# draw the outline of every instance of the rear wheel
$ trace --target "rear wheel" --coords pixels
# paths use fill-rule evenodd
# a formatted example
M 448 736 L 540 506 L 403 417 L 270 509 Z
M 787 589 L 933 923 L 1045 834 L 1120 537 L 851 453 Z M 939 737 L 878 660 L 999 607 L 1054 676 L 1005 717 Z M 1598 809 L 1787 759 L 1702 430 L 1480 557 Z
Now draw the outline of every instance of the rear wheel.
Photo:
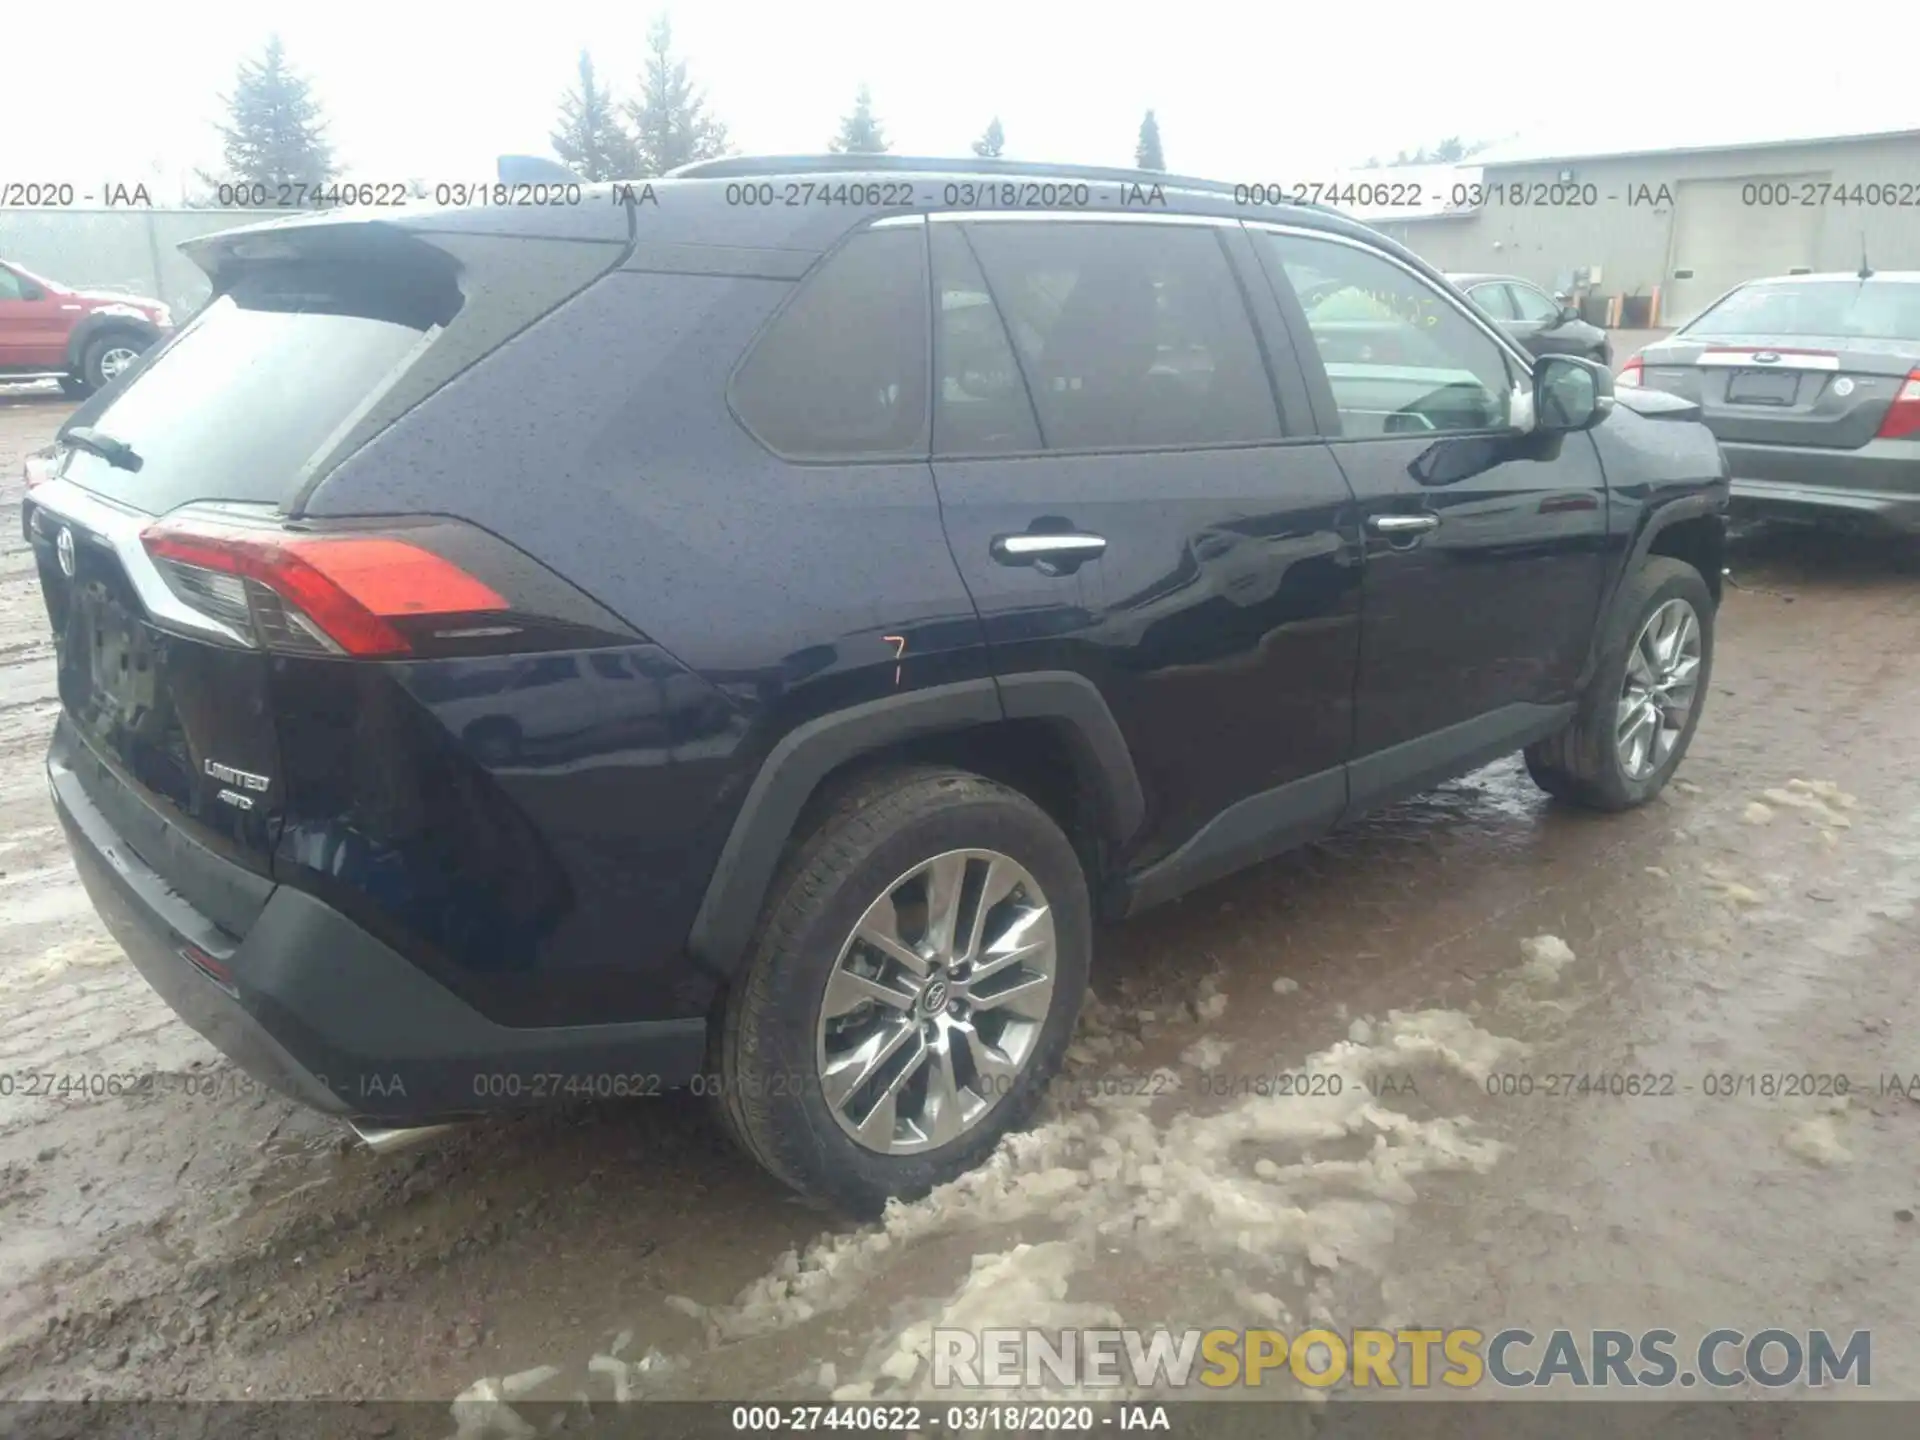
M 1069 839 L 1041 809 L 1020 793 L 967 772 L 917 767 L 876 774 L 850 790 L 800 842 L 777 880 L 745 970 L 728 999 L 718 1040 L 720 1100 L 729 1127 L 750 1154 L 785 1183 L 861 1214 L 875 1213 L 892 1197 L 914 1198 L 982 1162 L 1004 1134 L 1028 1123 L 1071 1038 L 1088 979 L 1092 916 L 1084 874 Z
M 1549 795 L 1593 808 L 1615 811 L 1643 804 L 1663 789 L 1683 758 L 1699 721 L 1710 677 L 1713 646 L 1713 606 L 1704 581 L 1696 569 L 1672 558 L 1651 557 L 1630 577 L 1619 600 L 1598 665 L 1568 730 L 1527 748 L 1525 758 L 1530 775 Z

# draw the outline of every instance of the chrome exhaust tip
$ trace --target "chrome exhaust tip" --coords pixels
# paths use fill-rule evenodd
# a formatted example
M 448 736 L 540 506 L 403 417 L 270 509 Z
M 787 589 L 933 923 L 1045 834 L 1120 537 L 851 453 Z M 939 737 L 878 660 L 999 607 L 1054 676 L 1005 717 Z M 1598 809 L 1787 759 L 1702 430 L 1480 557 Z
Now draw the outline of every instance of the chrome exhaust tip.
M 348 1120 L 349 1127 L 366 1148 L 374 1153 L 383 1155 L 406 1149 L 457 1129 L 457 1125 L 450 1123 L 413 1127 L 388 1128 L 365 1126 Z

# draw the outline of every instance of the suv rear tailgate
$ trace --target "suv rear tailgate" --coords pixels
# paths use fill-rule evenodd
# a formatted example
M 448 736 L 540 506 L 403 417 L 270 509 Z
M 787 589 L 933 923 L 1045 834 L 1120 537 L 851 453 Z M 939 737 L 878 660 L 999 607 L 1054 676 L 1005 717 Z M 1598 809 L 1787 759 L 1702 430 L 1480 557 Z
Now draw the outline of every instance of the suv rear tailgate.
M 23 514 L 56 644 L 63 731 L 51 761 L 55 785 L 80 785 L 95 810 L 149 869 L 219 927 L 243 937 L 273 888 L 273 857 L 283 805 L 276 659 L 261 647 L 242 580 L 154 561 L 141 534 L 157 517 L 189 510 L 279 515 L 296 507 L 299 494 L 379 428 L 495 345 L 617 264 L 626 249 L 625 217 L 608 213 L 605 240 L 444 233 L 349 218 L 262 227 L 257 243 L 222 235 L 200 244 L 217 295 L 124 389 L 105 391 L 66 425 L 56 474 L 27 494 Z M 487 282 L 491 265 L 507 266 L 502 283 Z

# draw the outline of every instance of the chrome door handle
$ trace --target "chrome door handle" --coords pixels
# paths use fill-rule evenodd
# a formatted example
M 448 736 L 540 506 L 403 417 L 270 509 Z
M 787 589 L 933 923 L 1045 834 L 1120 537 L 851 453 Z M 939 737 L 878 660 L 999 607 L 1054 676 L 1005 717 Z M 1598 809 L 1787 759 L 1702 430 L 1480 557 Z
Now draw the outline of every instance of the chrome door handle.
M 1368 526 L 1373 533 L 1395 537 L 1411 536 L 1426 533 L 1438 528 L 1441 522 L 1439 516 L 1430 514 L 1409 515 L 1383 514 L 1369 517 Z
M 1087 533 L 1028 533 L 997 536 L 991 547 L 997 559 L 1013 562 L 1047 559 L 1079 561 L 1094 558 L 1104 553 L 1108 542 L 1104 537 Z

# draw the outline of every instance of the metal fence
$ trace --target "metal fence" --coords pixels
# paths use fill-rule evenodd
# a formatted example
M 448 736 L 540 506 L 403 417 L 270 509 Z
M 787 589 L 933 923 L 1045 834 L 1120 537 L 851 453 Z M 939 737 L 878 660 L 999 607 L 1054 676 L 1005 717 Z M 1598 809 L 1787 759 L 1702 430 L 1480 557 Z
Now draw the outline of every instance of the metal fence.
M 193 209 L 52 209 L 0 208 L 0 256 L 70 288 L 116 290 L 164 301 L 181 318 L 206 300 L 210 287 L 201 271 L 176 250 L 181 241 L 288 214 L 287 210 Z

